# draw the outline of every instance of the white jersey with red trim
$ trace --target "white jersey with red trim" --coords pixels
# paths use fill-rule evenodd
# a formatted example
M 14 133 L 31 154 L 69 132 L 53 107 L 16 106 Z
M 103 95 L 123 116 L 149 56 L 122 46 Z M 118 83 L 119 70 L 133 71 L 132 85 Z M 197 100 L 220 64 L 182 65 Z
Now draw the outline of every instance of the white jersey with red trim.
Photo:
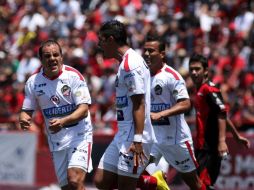
M 67 65 L 63 65 L 62 71 L 58 77 L 51 79 L 47 78 L 43 73 L 42 67 L 38 72 L 34 74 L 27 80 L 25 88 L 25 97 L 22 109 L 25 110 L 35 110 L 39 107 L 41 109 L 43 114 L 46 126 L 46 132 L 48 136 L 48 140 L 49 146 L 51 151 L 61 150 L 69 146 L 74 143 L 83 139 L 89 142 L 92 142 L 92 126 L 90 116 L 90 112 L 87 117 L 82 120 L 78 122 L 68 126 L 64 126 L 60 131 L 53 135 L 48 129 L 49 125 L 49 121 L 54 118 L 62 117 L 72 113 L 76 109 L 77 105 L 82 104 L 91 104 L 91 99 L 89 91 L 87 85 L 83 76 L 75 69 Z
M 175 70 L 169 66 L 165 64 L 165 66 L 155 75 L 151 77 L 151 112 L 159 112 L 168 109 L 177 103 L 177 100 L 189 98 L 185 82 L 181 75 Z M 156 138 L 159 144 L 167 144 L 169 145 L 174 144 L 178 144 L 186 141 L 187 140 L 192 140 L 190 129 L 184 118 L 184 114 L 181 114 L 169 117 L 165 117 L 157 121 L 153 121 L 154 130 Z
M 126 138 L 127 141 L 133 141 L 134 131 L 133 108 L 133 104 L 131 98 L 132 95 L 141 94 L 145 94 L 145 125 L 143 133 L 143 137 L 142 142 L 154 142 L 154 134 L 150 118 L 150 73 L 147 65 L 142 57 L 131 48 L 126 51 L 123 57 L 123 59 L 119 66 L 118 72 L 116 78 L 115 84 L 116 88 L 116 106 L 117 114 L 118 128 L 119 132 L 116 134 L 115 138 L 122 138 L 120 139 Z

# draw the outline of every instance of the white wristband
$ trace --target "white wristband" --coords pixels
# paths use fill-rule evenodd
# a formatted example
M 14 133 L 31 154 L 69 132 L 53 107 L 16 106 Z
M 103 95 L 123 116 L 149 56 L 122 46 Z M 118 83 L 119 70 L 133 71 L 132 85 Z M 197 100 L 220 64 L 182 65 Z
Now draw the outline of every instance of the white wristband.
M 133 142 L 142 142 L 142 134 L 134 134 L 134 137 Z

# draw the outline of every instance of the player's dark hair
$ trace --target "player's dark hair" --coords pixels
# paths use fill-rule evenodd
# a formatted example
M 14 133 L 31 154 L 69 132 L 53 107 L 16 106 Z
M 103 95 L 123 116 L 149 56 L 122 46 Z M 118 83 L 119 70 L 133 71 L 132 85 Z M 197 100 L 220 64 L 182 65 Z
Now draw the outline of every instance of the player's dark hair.
M 40 47 L 39 48 L 38 54 L 40 59 L 42 58 L 42 51 L 45 46 L 48 46 L 53 44 L 58 46 L 61 56 L 62 54 L 62 50 L 60 45 L 56 40 L 50 39 L 42 43 Z
M 146 42 L 158 41 L 159 43 L 159 51 L 162 52 L 160 51 L 165 51 L 166 45 L 164 41 L 164 40 L 161 39 L 161 37 L 155 34 L 152 35 L 150 34 L 146 36 Z
M 189 61 L 189 65 L 194 62 L 200 62 L 201 63 L 203 68 L 206 69 L 208 68 L 208 59 L 202 55 L 200 54 L 195 53 L 193 54 L 192 54 Z
M 99 33 L 106 38 L 110 37 L 111 36 L 115 39 L 116 43 L 120 45 L 127 45 L 127 33 L 125 25 L 119 21 L 115 20 L 111 20 L 106 22 L 105 22 L 100 29 Z

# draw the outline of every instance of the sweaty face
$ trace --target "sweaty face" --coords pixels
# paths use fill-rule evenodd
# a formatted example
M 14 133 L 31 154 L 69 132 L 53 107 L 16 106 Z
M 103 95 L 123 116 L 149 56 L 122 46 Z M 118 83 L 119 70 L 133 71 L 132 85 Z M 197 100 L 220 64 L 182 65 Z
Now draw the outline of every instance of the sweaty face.
M 57 76 L 60 72 L 62 68 L 62 56 L 60 52 L 59 47 L 55 44 L 51 44 L 44 46 L 42 50 L 42 58 L 41 56 L 43 69 L 45 75 L 51 78 Z
M 145 43 L 143 51 L 143 58 L 144 58 L 146 62 L 149 67 L 151 74 L 153 75 L 157 73 L 159 69 L 161 69 L 163 65 L 163 53 L 159 51 L 159 42 L 155 41 L 150 41 Z
M 190 62 L 189 68 L 189 72 L 194 84 L 198 86 L 200 86 L 206 78 L 207 72 L 208 71 L 204 69 L 202 65 L 202 63 L 198 62 L 192 62 L 191 64 Z

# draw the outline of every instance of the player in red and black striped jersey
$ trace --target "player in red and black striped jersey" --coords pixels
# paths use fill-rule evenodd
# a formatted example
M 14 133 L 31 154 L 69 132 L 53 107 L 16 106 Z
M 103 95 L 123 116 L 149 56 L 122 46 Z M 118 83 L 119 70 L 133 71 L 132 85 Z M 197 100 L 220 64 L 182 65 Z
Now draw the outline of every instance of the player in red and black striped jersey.
M 195 151 L 197 160 L 199 164 L 198 172 L 201 179 L 210 189 L 214 189 L 213 185 L 214 185 L 219 174 L 221 163 L 222 158 L 228 154 L 228 148 L 226 142 L 226 126 L 228 125 L 231 131 L 238 141 L 243 144 L 247 147 L 249 147 L 249 141 L 238 134 L 231 122 L 227 116 L 227 111 L 219 88 L 213 83 L 209 81 L 208 74 L 208 63 L 207 59 L 203 56 L 198 54 L 194 54 L 190 59 L 189 64 L 189 69 L 190 75 L 193 81 L 196 88 L 196 96 L 194 105 L 196 109 L 196 119 L 197 131 Z

